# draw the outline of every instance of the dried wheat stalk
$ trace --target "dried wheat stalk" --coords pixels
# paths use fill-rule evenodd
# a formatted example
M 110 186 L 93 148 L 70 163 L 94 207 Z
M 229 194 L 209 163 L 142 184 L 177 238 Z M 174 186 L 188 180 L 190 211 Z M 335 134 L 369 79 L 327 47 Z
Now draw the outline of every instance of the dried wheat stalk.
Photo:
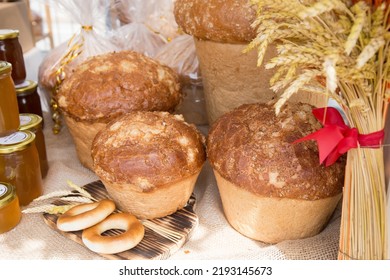
M 265 51 L 270 44 L 277 44 L 278 55 L 267 64 L 267 68 L 278 68 L 270 82 L 274 90 L 282 94 L 275 106 L 276 113 L 282 110 L 282 106 L 291 96 L 304 90 L 317 94 L 323 94 L 337 101 L 344 113 L 350 126 L 356 127 L 361 134 L 367 134 L 384 129 L 390 93 L 388 83 L 390 79 L 390 62 L 389 1 L 307 0 L 252 0 L 258 7 L 257 19 L 253 24 L 259 34 L 248 46 L 248 50 L 258 49 L 258 65 L 262 64 Z M 348 152 L 340 234 L 340 250 L 339 259 L 387 259 L 386 191 L 384 175 L 383 148 L 359 147 Z

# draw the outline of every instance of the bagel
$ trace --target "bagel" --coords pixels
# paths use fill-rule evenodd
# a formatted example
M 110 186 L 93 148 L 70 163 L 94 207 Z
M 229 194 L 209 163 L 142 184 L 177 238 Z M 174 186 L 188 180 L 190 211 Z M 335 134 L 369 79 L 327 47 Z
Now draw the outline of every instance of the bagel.
M 86 228 L 90 227 L 102 221 L 114 211 L 116 207 L 114 202 L 108 199 L 104 199 L 98 202 L 81 204 L 71 208 L 59 217 L 56 224 L 58 229 L 65 232 L 82 230 Z
M 105 254 L 114 254 L 128 250 L 134 247 L 143 239 L 145 231 L 143 225 L 134 215 L 127 213 L 116 213 L 111 215 L 96 225 L 84 230 L 82 234 L 82 240 L 85 246 L 96 253 Z M 101 234 L 110 229 L 120 229 L 126 231 L 120 234 L 112 236 L 102 236 Z

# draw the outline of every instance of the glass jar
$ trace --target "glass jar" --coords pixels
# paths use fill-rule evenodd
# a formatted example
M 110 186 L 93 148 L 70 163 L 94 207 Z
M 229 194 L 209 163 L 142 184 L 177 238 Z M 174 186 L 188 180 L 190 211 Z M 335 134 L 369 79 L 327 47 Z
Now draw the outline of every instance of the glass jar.
M 10 75 L 11 73 L 12 65 L 5 61 L 0 61 L 0 137 L 8 135 L 18 130 L 20 124 L 19 119 L 19 112 L 15 89 L 13 81 Z
M 15 187 L 11 184 L 4 182 L 0 182 L 0 234 L 9 231 L 18 225 L 20 221 L 22 216 L 18 198 L 17 196 Z
M 18 39 L 19 35 L 19 31 L 11 29 L 0 29 L 0 60 L 6 61 L 12 64 L 12 78 L 16 86 L 25 82 L 26 76 L 26 70 L 24 60 L 23 51 Z
M 181 77 L 181 82 L 183 95 L 183 99 L 174 113 L 183 115 L 185 121 L 199 126 L 207 125 L 208 123 L 206 108 L 202 81 L 200 77 L 189 75 L 190 76 Z
M 0 138 L 0 181 L 8 182 L 14 185 L 21 205 L 27 205 L 34 199 L 40 196 L 43 190 L 38 151 L 35 144 L 35 134 L 30 131 L 18 131 L 8 136 Z
M 34 133 L 36 137 L 36 146 L 38 151 L 42 178 L 46 176 L 49 168 L 48 165 L 47 154 L 46 149 L 45 140 L 42 128 L 42 124 L 43 118 L 35 114 L 21 113 L 20 116 L 20 126 L 19 130 L 22 131 L 28 130 Z
M 39 85 L 35 82 L 30 80 L 26 80 L 27 84 L 25 86 L 16 88 L 16 91 L 18 103 L 19 113 L 30 113 L 35 114 L 41 117 L 42 119 L 42 128 L 44 125 L 44 123 L 42 110 L 40 97 L 37 90 L 38 86 Z

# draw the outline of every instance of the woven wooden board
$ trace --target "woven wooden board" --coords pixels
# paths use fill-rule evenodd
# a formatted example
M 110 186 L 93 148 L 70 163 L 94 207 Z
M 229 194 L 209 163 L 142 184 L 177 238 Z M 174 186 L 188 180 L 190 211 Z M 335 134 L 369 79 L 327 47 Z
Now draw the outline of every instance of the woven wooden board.
M 194 211 L 196 200 L 193 194 L 187 204 L 183 209 L 179 210 L 173 214 L 162 218 L 150 220 L 142 221 L 145 228 L 145 235 L 142 241 L 135 247 L 129 250 L 120 253 L 109 255 L 99 254 L 108 259 L 121 260 L 152 259 L 156 260 L 161 259 L 166 259 L 173 254 L 180 248 L 181 248 L 190 237 L 192 232 L 197 226 L 199 222 L 198 218 Z M 53 229 L 57 231 L 66 237 L 84 246 L 81 237 L 82 231 L 70 232 L 63 232 L 56 227 L 56 222 L 59 215 L 43 213 L 43 217 L 45 222 Z M 96 181 L 82 187 L 91 194 L 95 198 L 99 200 L 105 198 L 110 198 L 102 182 Z M 102 235 L 114 235 L 120 232 L 117 230 L 109 230 Z M 60 205 L 65 204 L 60 199 L 53 203 Z

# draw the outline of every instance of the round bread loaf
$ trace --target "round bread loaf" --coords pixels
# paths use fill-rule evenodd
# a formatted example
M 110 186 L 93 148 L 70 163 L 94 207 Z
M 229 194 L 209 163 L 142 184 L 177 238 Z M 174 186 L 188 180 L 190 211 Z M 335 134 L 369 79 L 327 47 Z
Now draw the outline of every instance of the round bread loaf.
M 201 170 L 206 158 L 204 146 L 204 138 L 193 125 L 184 122 L 181 115 L 173 115 L 166 112 L 153 112 L 139 111 L 129 113 L 113 121 L 97 134 L 92 146 L 92 155 L 95 171 L 104 184 L 108 192 L 121 210 L 131 213 L 141 219 L 151 219 L 165 216 L 171 214 L 185 206 L 193 190 L 197 178 Z
M 174 9 L 175 20 L 184 32 L 193 36 L 202 76 L 208 121 L 211 125 L 218 117 L 243 104 L 256 103 L 266 103 L 278 97 L 270 87 L 270 80 L 276 72 L 276 68 L 268 69 L 264 67 L 271 59 L 277 55 L 276 45 L 271 43 L 265 51 L 263 65 L 257 66 L 258 54 L 256 49 L 243 53 L 251 41 L 256 38 L 257 34 L 256 30 L 252 25 L 256 18 L 257 5 L 250 0 L 176 0 Z M 294 95 L 291 100 L 297 102 L 302 101 L 318 107 L 326 106 L 328 101 L 326 96 L 313 95 L 303 91 L 298 95 Z
M 193 36 L 202 76 L 207 114 L 209 124 L 213 123 L 218 117 L 242 104 L 261 102 L 268 102 L 276 96 L 270 88 L 269 81 L 275 71 L 266 69 L 262 66 L 257 67 L 257 52 L 253 50 L 247 53 L 243 53 L 249 42 L 256 37 L 256 31 L 250 26 L 256 17 L 256 5 L 252 4 L 250 0 L 176 0 L 174 8 L 175 19 L 184 32 Z M 265 56 L 265 63 L 276 54 L 276 48 L 270 47 Z
M 209 160 L 215 173 L 226 217 L 229 222 L 236 230 L 249 237 L 268 243 L 275 243 L 289 239 L 297 239 L 312 236 L 320 232 L 329 219 L 341 197 L 344 180 L 345 159 L 337 162 L 329 168 L 319 164 L 317 144 L 313 141 L 306 141 L 296 144 L 291 143 L 296 140 L 321 128 L 320 124 L 311 113 L 312 106 L 300 103 L 286 105 L 277 117 L 273 104 L 257 104 L 243 105 L 218 119 L 210 130 L 207 141 L 207 148 Z
M 104 127 L 110 121 L 128 112 L 140 110 L 153 111 L 173 111 L 180 102 L 181 98 L 180 85 L 178 75 L 172 69 L 157 62 L 141 54 L 130 51 L 123 51 L 104 54 L 92 57 L 77 66 L 73 74 L 62 83 L 57 95 L 58 106 L 64 114 L 66 123 L 75 142 L 78 155 L 82 164 L 92 170 L 91 147 L 92 141 L 98 131 Z

